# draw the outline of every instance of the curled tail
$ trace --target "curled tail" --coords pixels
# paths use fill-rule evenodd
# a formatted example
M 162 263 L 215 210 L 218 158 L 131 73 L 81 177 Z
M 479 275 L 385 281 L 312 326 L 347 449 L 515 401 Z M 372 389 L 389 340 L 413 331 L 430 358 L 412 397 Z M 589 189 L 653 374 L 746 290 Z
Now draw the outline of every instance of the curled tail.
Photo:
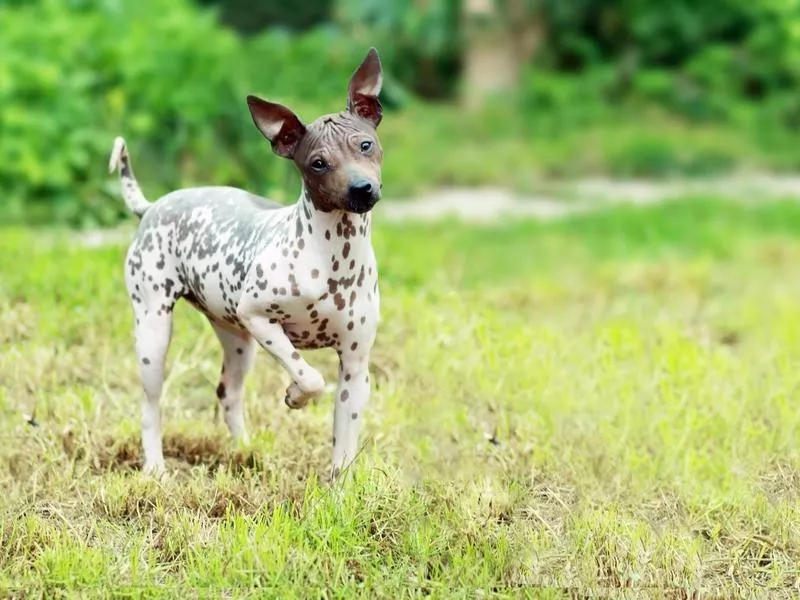
M 121 186 L 124 200 L 128 209 L 138 217 L 141 218 L 151 205 L 144 196 L 134 175 L 130 162 L 125 141 L 122 137 L 117 137 L 114 141 L 109 163 L 109 172 L 112 173 L 119 168 Z

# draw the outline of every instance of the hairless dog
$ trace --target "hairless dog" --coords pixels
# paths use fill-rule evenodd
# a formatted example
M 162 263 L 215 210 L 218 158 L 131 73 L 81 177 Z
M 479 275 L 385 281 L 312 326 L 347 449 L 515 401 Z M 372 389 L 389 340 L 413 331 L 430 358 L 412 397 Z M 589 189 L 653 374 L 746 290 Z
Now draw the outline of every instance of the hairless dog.
M 371 241 L 371 211 L 380 198 L 382 151 L 376 132 L 383 113 L 378 97 L 382 83 L 381 61 L 373 48 L 348 82 L 346 111 L 320 117 L 307 126 L 287 107 L 249 95 L 247 102 L 254 123 L 279 156 L 292 160 L 302 175 L 302 191 L 298 202 L 286 207 L 239 189 L 228 187 L 201 187 L 176 190 L 151 203 L 146 200 L 135 178 L 124 139 L 116 138 L 110 160 L 110 171 L 119 170 L 123 195 L 128 209 L 141 220 L 125 260 L 125 281 L 135 317 L 135 345 L 144 396 L 142 408 L 142 437 L 145 473 L 162 474 L 165 470 L 162 448 L 160 402 L 175 303 L 182 297 L 206 315 L 225 353 L 216 393 L 233 438 L 247 441 L 243 407 L 243 385 L 259 345 L 280 363 L 293 380 L 286 390 L 285 403 L 292 409 L 301 408 L 326 389 L 322 375 L 308 363 L 297 350 L 335 348 L 341 361 L 334 408 L 332 478 L 356 457 L 360 429 L 370 394 L 369 359 L 379 319 L 378 272 Z

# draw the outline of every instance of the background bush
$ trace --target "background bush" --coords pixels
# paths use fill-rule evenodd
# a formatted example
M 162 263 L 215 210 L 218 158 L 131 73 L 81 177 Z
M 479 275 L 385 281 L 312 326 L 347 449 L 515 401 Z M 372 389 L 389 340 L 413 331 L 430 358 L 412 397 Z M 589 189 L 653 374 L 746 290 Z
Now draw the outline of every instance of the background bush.
M 518 184 L 531 174 L 569 176 L 592 170 L 620 175 L 661 176 L 725 171 L 741 163 L 740 148 L 755 165 L 795 169 L 800 164 L 795 138 L 800 122 L 800 0 L 680 0 L 672 4 L 614 0 L 498 0 L 497 20 L 512 36 L 527 26 L 542 36 L 534 50 L 522 58 L 523 72 L 518 89 L 478 111 L 465 111 L 454 103 L 463 84 L 462 69 L 469 46 L 460 0 L 316 0 L 295 6 L 276 0 L 49 0 L 10 1 L 0 7 L 0 221 L 54 221 L 88 225 L 114 222 L 123 216 L 115 183 L 102 169 L 114 135 L 124 134 L 131 144 L 135 165 L 151 198 L 180 184 L 213 183 L 245 186 L 287 201 L 298 191 L 290 164 L 270 157 L 267 143 L 254 131 L 243 98 L 253 92 L 291 105 L 306 119 L 344 107 L 345 82 L 369 45 L 378 45 L 386 68 L 385 107 L 405 109 L 383 126 L 387 142 L 387 188 L 401 194 L 432 185 Z M 676 127 L 676 120 L 742 130 L 745 142 L 732 144 L 729 134 L 695 140 L 690 128 L 678 127 L 679 136 L 666 134 L 658 127 Z M 624 134 L 621 125 L 639 119 L 635 135 Z M 653 120 L 653 106 L 672 117 Z M 444 108 L 425 103 L 434 100 L 451 102 Z
M 243 98 L 252 91 L 301 106 L 328 105 L 332 109 L 343 106 L 347 78 L 363 55 L 343 38 L 320 29 L 296 39 L 277 30 L 243 41 L 233 31 L 220 27 L 214 15 L 183 0 L 139 0 L 132 2 L 105 0 L 46 0 L 0 10 L 0 125 L 0 183 L 4 218 L 112 221 L 120 212 L 119 204 L 97 194 L 108 179 L 102 168 L 114 136 L 123 133 L 132 145 L 135 168 L 148 170 L 148 181 L 156 181 L 164 188 L 197 180 L 265 188 L 281 184 L 286 174 L 278 160 L 266 160 L 265 143 L 254 131 Z
M 281 27 L 295 31 L 301 31 L 327 22 L 332 16 L 334 4 L 333 0 L 303 0 L 303 2 L 285 2 L 278 0 L 198 0 L 201 5 L 218 7 L 220 20 L 244 33 L 257 33 L 271 27 Z

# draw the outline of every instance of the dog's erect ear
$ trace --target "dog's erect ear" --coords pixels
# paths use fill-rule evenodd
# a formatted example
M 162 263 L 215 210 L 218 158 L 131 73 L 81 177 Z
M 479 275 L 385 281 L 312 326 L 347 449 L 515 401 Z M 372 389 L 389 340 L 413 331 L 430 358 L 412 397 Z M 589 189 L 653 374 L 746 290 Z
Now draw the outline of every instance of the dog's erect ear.
M 286 158 L 292 158 L 300 141 L 306 133 L 306 128 L 296 115 L 289 109 L 282 105 L 265 101 L 250 94 L 247 98 L 248 106 L 255 125 L 270 142 L 275 153 Z
M 371 122 L 377 128 L 382 118 L 382 107 L 378 98 L 383 82 L 382 69 L 379 57 L 375 48 L 371 48 L 361 64 L 351 77 L 348 88 L 347 110 Z

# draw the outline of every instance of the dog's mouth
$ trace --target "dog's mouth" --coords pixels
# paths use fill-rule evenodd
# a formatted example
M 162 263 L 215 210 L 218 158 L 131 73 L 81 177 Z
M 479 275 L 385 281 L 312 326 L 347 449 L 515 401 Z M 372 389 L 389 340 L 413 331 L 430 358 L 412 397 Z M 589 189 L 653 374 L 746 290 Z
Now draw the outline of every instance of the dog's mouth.
M 345 203 L 345 209 L 349 212 L 360 214 L 364 214 L 372 210 L 378 202 L 380 198 L 379 196 L 369 198 L 359 199 L 346 198 Z

